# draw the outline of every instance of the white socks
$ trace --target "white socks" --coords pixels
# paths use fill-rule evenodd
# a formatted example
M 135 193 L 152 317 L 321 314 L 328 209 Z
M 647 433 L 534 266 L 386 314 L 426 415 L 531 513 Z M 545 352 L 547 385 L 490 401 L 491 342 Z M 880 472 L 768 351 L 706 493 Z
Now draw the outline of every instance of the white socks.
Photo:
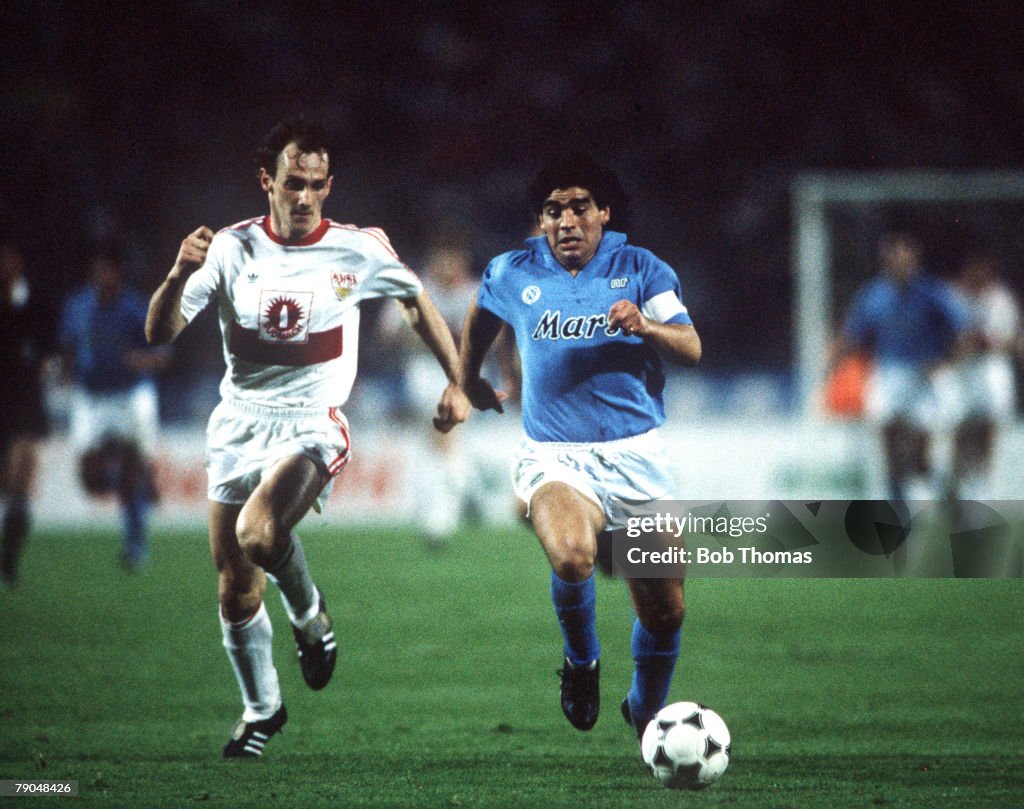
M 302 628 L 319 613 L 319 597 L 310 575 L 302 544 L 297 536 L 292 533 L 288 548 L 272 570 L 266 570 L 268 578 L 276 584 L 280 590 L 283 603 L 292 625 Z
M 245 621 L 235 624 L 226 621 L 221 612 L 220 619 L 224 645 L 233 668 L 240 688 L 245 706 L 242 720 L 249 722 L 270 718 L 281 707 L 281 696 L 278 676 L 272 660 L 272 625 L 263 602 L 254 615 Z
M 281 707 L 281 696 L 278 675 L 272 660 L 272 625 L 265 605 L 262 601 L 255 614 L 244 622 L 233 624 L 220 617 L 224 645 L 238 681 L 245 707 L 243 721 L 252 722 L 271 717 Z M 305 555 L 298 537 L 292 535 L 288 548 L 273 570 L 266 571 L 267 575 L 280 589 L 283 603 L 291 623 L 301 629 L 310 623 L 319 613 L 319 595 L 309 573 Z

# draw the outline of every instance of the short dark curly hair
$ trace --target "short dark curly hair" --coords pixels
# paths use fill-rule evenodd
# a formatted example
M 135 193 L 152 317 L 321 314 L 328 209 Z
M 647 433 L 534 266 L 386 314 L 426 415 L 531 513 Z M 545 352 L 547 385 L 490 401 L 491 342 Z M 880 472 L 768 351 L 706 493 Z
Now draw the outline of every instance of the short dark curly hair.
M 300 115 L 287 118 L 277 123 L 263 138 L 255 153 L 255 160 L 257 167 L 267 170 L 269 174 L 276 174 L 277 161 L 284 147 L 290 143 L 295 142 L 302 153 L 326 153 L 328 157 L 328 173 L 333 173 L 335 153 L 330 134 L 325 125 Z
M 586 153 L 576 152 L 553 157 L 547 161 L 527 190 L 527 201 L 531 212 L 539 213 L 553 190 L 578 187 L 588 189 L 599 209 L 611 208 L 616 229 L 626 229 L 628 225 L 628 197 L 615 172 Z

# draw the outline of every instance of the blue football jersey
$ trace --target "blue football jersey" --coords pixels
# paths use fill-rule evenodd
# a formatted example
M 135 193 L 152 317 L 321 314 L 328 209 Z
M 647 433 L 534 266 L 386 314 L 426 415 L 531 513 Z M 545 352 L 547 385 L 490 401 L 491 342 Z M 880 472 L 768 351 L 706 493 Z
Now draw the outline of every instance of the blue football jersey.
M 899 285 L 883 275 L 872 279 L 855 297 L 843 330 L 844 337 L 854 345 L 871 348 L 878 363 L 908 364 L 923 367 L 948 355 L 959 333 L 969 326 L 969 313 L 947 284 L 918 271 L 905 285 Z
M 64 307 L 59 326 L 59 343 L 64 350 L 72 354 L 76 377 L 86 390 L 98 393 L 108 393 L 127 390 L 150 376 L 129 368 L 126 359 L 127 353 L 133 349 L 164 350 L 149 348 L 144 332 L 148 303 L 140 294 L 130 289 L 123 289 L 111 303 L 103 305 L 96 290 L 91 287 L 84 287 L 69 298 Z
M 665 422 L 663 391 L 665 379 L 660 356 L 639 335 L 625 336 L 618 327 L 608 328 L 607 315 L 613 303 L 625 299 L 634 302 L 648 318 L 662 322 L 693 324 L 681 299 L 679 279 L 670 267 L 647 250 L 628 245 L 625 234 L 606 230 L 595 256 L 573 277 L 553 256 L 544 236 L 527 240 L 526 249 L 505 253 L 493 259 L 485 270 L 477 303 L 513 327 L 522 364 L 523 384 L 522 416 L 525 433 L 534 440 L 577 443 L 614 440 L 644 433 Z

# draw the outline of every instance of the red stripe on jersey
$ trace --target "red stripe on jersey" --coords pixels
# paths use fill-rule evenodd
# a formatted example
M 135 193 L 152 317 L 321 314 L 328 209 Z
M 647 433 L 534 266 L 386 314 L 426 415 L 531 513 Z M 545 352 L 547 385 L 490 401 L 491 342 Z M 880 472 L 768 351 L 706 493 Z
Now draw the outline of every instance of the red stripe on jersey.
M 221 233 L 234 230 L 244 230 L 256 224 L 260 224 L 265 217 L 256 217 L 242 221 L 220 229 L 217 233 Z
M 382 229 L 374 227 L 366 228 L 360 228 L 354 225 L 332 223 L 332 226 L 342 229 L 365 234 L 370 236 L 382 244 L 393 258 L 402 263 L 400 258 Z
M 268 217 L 265 216 L 258 217 L 254 217 L 231 226 L 227 229 L 238 230 L 246 229 L 254 225 L 258 224 L 262 225 L 263 221 Z
M 271 240 L 278 244 L 289 246 L 308 246 L 319 242 L 327 231 L 330 226 L 330 221 L 326 219 L 322 219 L 316 229 L 312 231 L 302 238 L 296 241 L 287 241 L 273 232 L 269 215 L 263 219 L 263 226 L 266 233 Z
M 339 326 L 333 329 L 321 332 L 310 333 L 307 341 L 301 343 L 275 342 L 260 340 L 258 331 L 242 327 L 236 322 L 232 322 L 228 343 L 229 352 L 240 359 L 265 365 L 298 366 L 308 366 L 339 358 L 343 352 L 343 327 Z

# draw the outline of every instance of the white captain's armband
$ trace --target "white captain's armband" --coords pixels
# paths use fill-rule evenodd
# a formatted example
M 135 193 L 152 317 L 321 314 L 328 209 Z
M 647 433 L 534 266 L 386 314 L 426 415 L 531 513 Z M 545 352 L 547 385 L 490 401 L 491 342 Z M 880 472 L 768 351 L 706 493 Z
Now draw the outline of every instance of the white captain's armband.
M 680 314 L 689 314 L 687 309 L 671 289 L 654 296 L 644 303 L 641 309 L 642 314 L 650 320 L 663 323 Z

